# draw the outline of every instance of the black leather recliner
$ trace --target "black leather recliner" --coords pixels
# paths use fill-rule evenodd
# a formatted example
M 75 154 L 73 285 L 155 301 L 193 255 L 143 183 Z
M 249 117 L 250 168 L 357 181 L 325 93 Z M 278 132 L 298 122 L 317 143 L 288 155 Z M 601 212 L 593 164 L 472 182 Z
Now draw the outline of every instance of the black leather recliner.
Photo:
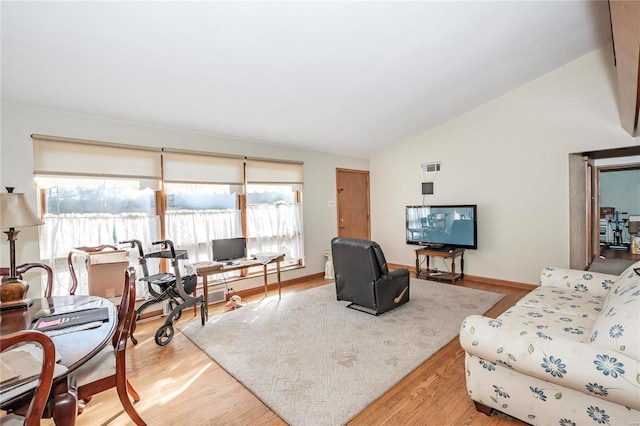
M 352 302 L 348 307 L 376 315 L 381 314 L 397 307 L 409 301 L 409 286 L 410 278 L 408 269 L 398 269 L 389 271 L 385 257 L 379 245 L 372 241 L 350 238 L 337 237 L 331 241 L 332 254 L 334 267 L 337 299 Z

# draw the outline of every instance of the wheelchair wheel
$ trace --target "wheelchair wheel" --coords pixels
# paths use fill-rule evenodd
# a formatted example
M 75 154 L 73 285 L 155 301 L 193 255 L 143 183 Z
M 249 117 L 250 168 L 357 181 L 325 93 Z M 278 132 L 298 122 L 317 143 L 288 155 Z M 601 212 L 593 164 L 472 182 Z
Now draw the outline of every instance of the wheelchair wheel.
M 155 340 L 156 344 L 160 346 L 164 346 L 168 344 L 173 338 L 174 332 L 173 326 L 169 324 L 165 324 L 157 330 L 155 336 Z
M 207 310 L 204 302 L 202 302 L 200 306 L 201 314 L 201 324 L 204 326 L 208 319 L 208 310 Z
M 168 303 L 170 310 L 171 311 L 172 311 L 178 306 L 178 302 L 172 299 L 168 301 Z M 182 310 L 181 310 L 177 312 L 174 317 L 174 321 L 176 321 L 180 319 L 182 312 Z

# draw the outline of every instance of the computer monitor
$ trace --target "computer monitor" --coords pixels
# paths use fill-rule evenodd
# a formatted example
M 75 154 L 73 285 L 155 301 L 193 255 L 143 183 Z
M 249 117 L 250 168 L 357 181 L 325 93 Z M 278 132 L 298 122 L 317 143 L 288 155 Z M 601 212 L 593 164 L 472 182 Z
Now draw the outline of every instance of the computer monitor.
M 212 259 L 215 261 L 221 261 L 245 258 L 246 256 L 246 238 L 242 237 L 237 238 L 221 239 L 212 240 Z

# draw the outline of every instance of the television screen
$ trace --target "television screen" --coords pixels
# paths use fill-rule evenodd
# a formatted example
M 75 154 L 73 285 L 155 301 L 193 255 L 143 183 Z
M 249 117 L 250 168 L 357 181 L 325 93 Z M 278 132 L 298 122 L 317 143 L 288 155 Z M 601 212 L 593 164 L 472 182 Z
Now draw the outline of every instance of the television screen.
M 477 205 L 454 205 L 426 206 L 406 206 L 406 243 L 428 246 L 434 248 L 453 248 L 458 247 L 462 248 L 477 249 Z
M 246 240 L 243 236 L 238 238 L 220 239 L 212 240 L 212 259 L 215 261 L 220 261 L 238 259 L 246 257 Z

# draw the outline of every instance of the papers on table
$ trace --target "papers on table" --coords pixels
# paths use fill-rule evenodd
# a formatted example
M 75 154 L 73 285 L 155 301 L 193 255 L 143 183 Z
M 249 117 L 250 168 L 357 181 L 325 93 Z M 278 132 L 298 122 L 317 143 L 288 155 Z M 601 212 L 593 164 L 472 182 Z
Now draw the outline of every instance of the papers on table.
M 67 327 L 53 330 L 46 331 L 44 332 L 47 336 L 52 337 L 91 329 L 100 327 L 103 323 L 103 321 L 95 321 L 91 322 Z
M 0 367 L 2 374 L 0 381 L 3 389 L 11 384 L 18 384 L 30 380 L 39 375 L 41 368 L 41 362 L 42 356 L 40 351 L 40 359 L 36 359 L 30 352 L 20 349 L 12 349 L 0 353 Z
M 185 266 L 185 270 L 188 275 L 196 274 L 198 269 L 201 268 L 213 267 L 216 266 L 221 265 L 221 263 L 216 261 L 200 261 L 202 262 L 186 263 Z
M 261 263 L 263 264 L 267 264 L 281 255 L 280 253 L 271 252 L 268 252 L 264 253 L 259 253 L 255 255 L 256 261 Z
M 33 388 L 37 385 L 42 366 L 42 356 L 43 352 L 40 346 L 33 343 L 28 343 L 21 346 L 0 353 L 0 388 L 1 400 L 5 401 L 13 397 Z M 57 377 L 67 372 L 67 367 L 56 364 L 54 371 L 54 377 Z M 60 357 L 56 352 L 56 362 L 60 361 Z
M 38 318 L 80 311 L 85 310 L 95 309 L 103 307 L 103 300 L 92 300 L 83 303 L 66 305 L 58 306 L 52 306 L 48 308 L 44 308 L 37 312 L 33 317 L 34 320 Z
M 43 352 L 39 345 L 29 343 L 0 353 L 0 404 L 35 388 L 39 383 L 39 377 L 42 367 L 42 356 Z M 67 373 L 67 367 L 59 364 L 55 364 L 54 369 L 54 379 Z M 56 352 L 56 363 L 61 359 Z
M 92 309 L 43 317 L 39 318 L 31 328 L 40 331 L 44 331 L 55 330 L 100 321 L 106 321 L 109 319 L 108 308 Z

